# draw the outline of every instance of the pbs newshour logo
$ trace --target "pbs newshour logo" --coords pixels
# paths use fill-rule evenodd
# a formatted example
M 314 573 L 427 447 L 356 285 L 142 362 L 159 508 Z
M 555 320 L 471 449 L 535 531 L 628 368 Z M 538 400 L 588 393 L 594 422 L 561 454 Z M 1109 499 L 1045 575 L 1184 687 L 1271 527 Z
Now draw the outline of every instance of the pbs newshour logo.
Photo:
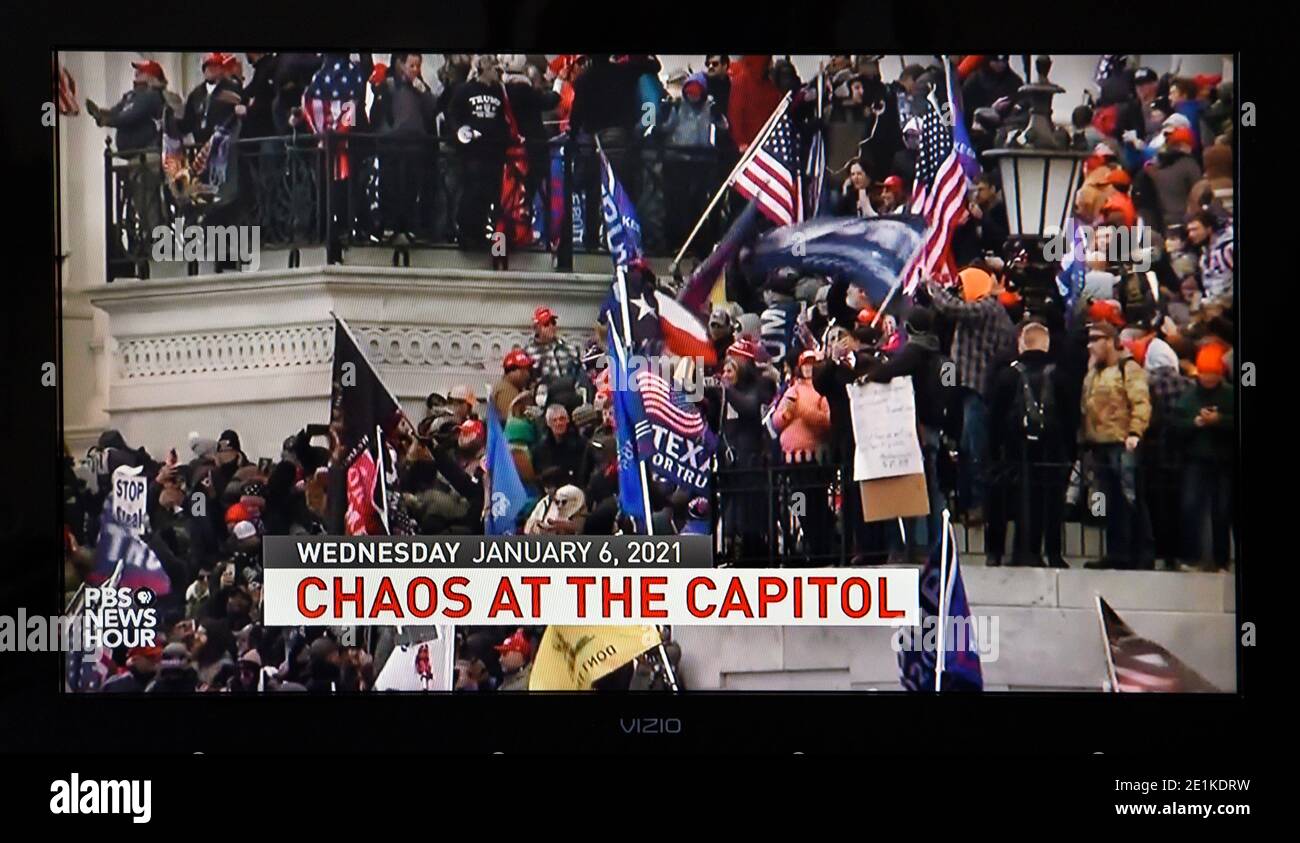
M 106 648 L 155 646 L 157 632 L 156 593 L 147 587 L 135 589 L 122 588 L 87 588 L 85 594 L 83 630 L 83 647 L 88 650 L 102 646 Z

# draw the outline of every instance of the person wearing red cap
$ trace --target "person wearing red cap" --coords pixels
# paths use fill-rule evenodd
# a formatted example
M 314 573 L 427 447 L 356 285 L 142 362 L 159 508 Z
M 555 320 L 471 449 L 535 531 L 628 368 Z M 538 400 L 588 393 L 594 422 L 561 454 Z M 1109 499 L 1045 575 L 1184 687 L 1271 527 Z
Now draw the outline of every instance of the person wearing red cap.
M 879 214 L 901 213 L 904 204 L 905 192 L 904 182 L 899 176 L 891 174 L 882 181 L 880 197 L 877 206 Z
M 523 629 L 516 629 L 512 634 L 494 647 L 498 654 L 502 673 L 502 681 L 498 691 L 527 691 L 531 672 L 533 649 L 532 644 L 525 634 Z
M 182 135 L 191 135 L 196 144 L 201 145 L 208 141 L 217 127 L 225 124 L 235 116 L 235 108 L 243 102 L 243 88 L 228 78 L 228 57 L 225 53 L 213 52 L 205 55 L 202 62 L 203 81 L 193 89 L 186 99 L 182 116 L 178 123 L 178 129 Z
M 503 377 L 492 389 L 489 398 L 496 410 L 503 425 L 511 416 L 511 410 L 517 397 L 527 389 L 532 379 L 534 360 L 525 350 L 517 348 L 507 353 L 503 361 Z
M 1168 228 L 1183 222 L 1189 197 L 1193 187 L 1202 177 L 1201 167 L 1193 153 L 1195 142 L 1194 134 L 1186 127 L 1178 127 L 1169 132 L 1164 143 L 1153 162 L 1149 162 L 1140 172 L 1133 187 L 1134 200 L 1138 212 L 1161 233 L 1167 232 Z
M 577 380 L 580 368 L 579 356 L 572 347 L 558 335 L 558 316 L 549 306 L 538 306 L 532 315 L 533 339 L 525 349 L 534 362 L 534 372 L 539 382 L 551 388 L 561 381 L 571 384 Z
M 1212 569 L 1227 570 L 1229 566 L 1229 533 L 1232 519 L 1235 448 L 1234 389 L 1226 379 L 1225 353 L 1230 347 L 1216 339 L 1203 344 L 1196 355 L 1196 385 L 1184 393 L 1176 406 L 1175 423 L 1183 431 L 1185 439 L 1182 500 L 1183 551 L 1181 568 L 1185 570 L 1201 570 L 1205 552 L 1201 542 L 1202 531 L 1208 519 L 1212 540 L 1211 555 Z
M 134 71 L 133 86 L 113 108 L 105 110 L 87 97 L 87 111 L 98 126 L 115 128 L 115 146 L 118 151 L 138 153 L 129 157 L 129 184 L 134 205 L 145 231 L 151 236 L 155 228 L 164 223 L 160 192 L 161 182 L 160 127 L 166 103 L 166 76 L 160 64 L 153 60 L 131 61 Z

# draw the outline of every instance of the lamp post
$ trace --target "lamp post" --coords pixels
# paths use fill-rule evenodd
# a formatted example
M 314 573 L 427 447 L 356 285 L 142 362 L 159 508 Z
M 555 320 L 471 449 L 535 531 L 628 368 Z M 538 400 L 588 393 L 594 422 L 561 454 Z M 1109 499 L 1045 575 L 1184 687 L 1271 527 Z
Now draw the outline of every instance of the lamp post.
M 1008 134 L 1003 147 L 986 150 L 982 157 L 998 165 L 1009 227 L 1009 243 L 1018 243 L 1026 254 L 1027 264 L 1020 274 L 1027 304 L 1033 305 L 1040 297 L 1048 297 L 1054 285 L 1055 262 L 1046 260 L 1046 243 L 1063 232 L 1073 209 L 1075 194 L 1081 183 L 1083 164 L 1089 153 L 1070 149 L 1068 134 L 1055 126 L 1052 120 L 1052 99 L 1065 90 L 1048 79 L 1052 62 L 1050 56 L 1040 55 L 1036 60 L 1037 80 L 1019 88 L 1018 98 L 1029 106 L 1029 124 L 1022 130 Z

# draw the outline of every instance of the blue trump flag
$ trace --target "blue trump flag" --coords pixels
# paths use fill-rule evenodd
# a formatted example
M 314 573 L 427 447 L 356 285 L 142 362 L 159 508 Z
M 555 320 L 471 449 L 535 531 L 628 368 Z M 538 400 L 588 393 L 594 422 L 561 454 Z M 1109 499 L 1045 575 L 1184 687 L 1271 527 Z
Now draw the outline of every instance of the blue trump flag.
M 606 243 L 615 266 L 626 268 L 635 260 L 643 256 L 641 240 L 641 227 L 633 204 L 616 177 L 608 159 L 602 148 L 599 152 L 602 170 L 601 179 L 601 203 Z
M 976 179 L 980 173 L 980 167 L 976 159 L 976 154 L 964 121 L 964 108 L 961 98 L 961 87 L 956 84 L 957 71 L 951 58 L 945 57 L 945 64 L 948 100 L 952 130 L 953 148 L 964 173 L 968 179 Z
M 976 625 L 970 611 L 960 571 L 954 533 L 949 525 L 945 525 L 947 540 L 937 540 L 929 560 L 921 573 L 919 588 L 921 627 L 900 630 L 899 662 L 902 686 L 909 691 L 935 692 L 940 631 L 942 627 L 944 663 L 941 691 L 983 691 L 983 680 L 976 638 Z M 948 582 L 944 610 L 941 616 L 941 556 L 946 545 Z
M 648 491 L 643 463 L 654 451 L 653 429 L 646 415 L 634 371 L 629 369 L 628 359 L 620 338 L 611 319 L 610 324 L 609 347 L 614 367 L 612 396 L 618 457 L 619 505 L 622 513 L 635 519 L 638 529 L 645 530 L 650 515 L 648 508 Z
M 819 218 L 774 229 L 761 236 L 754 245 L 751 261 L 755 272 L 762 275 L 784 267 L 791 267 L 802 273 L 846 278 L 869 295 L 873 303 L 883 302 L 909 262 L 922 246 L 927 228 L 926 218 L 916 215 L 900 214 L 870 218 L 846 217 Z
M 489 401 L 487 405 L 487 444 L 485 458 L 485 469 L 488 481 L 488 504 L 484 523 L 485 535 L 515 535 L 518 517 L 526 504 L 528 496 L 517 470 L 493 402 Z
M 172 583 L 157 554 L 146 542 L 135 535 L 130 528 L 122 524 L 112 513 L 112 501 L 108 500 L 103 508 L 99 533 L 94 552 L 94 569 L 87 577 L 87 582 L 97 587 L 109 582 L 121 563 L 121 571 L 114 587 L 135 589 L 148 588 L 159 596 L 169 595 Z
M 1086 259 L 1087 233 L 1085 228 L 1079 225 L 1075 216 L 1071 215 L 1067 221 L 1065 230 L 1059 236 L 1068 252 L 1063 256 L 1060 269 L 1056 277 L 1057 285 L 1065 304 L 1067 311 L 1073 308 L 1075 301 L 1084 288 L 1087 270 Z

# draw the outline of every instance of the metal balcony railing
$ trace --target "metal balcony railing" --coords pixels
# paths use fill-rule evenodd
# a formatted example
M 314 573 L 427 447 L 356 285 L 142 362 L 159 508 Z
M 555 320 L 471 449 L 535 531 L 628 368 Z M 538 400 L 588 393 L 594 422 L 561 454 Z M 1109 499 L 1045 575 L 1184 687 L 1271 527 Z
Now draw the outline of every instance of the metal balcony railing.
M 232 138 L 222 184 L 214 186 L 211 172 L 195 173 L 189 192 L 177 190 L 163 173 L 160 150 L 105 150 L 106 277 L 109 281 L 123 277 L 147 278 L 158 225 L 182 232 L 190 225 L 257 225 L 261 247 L 290 250 L 289 266 L 296 266 L 301 248 L 325 246 L 329 264 L 342 262 L 344 250 L 356 247 L 392 247 L 394 264 L 409 260 L 410 250 L 458 248 L 488 252 L 501 195 L 502 164 L 508 153 L 527 168 L 521 179 L 530 237 L 508 245 L 512 251 L 550 252 L 557 271 L 572 271 L 574 254 L 605 254 L 600 161 L 594 142 L 563 137 L 511 147 L 476 141 L 472 151 L 450 138 L 330 132 L 249 139 Z M 727 153 L 716 147 L 676 147 L 648 138 L 636 145 L 602 147 L 617 177 L 637 208 L 643 247 L 648 257 L 672 256 L 729 170 Z M 729 221 L 725 206 L 691 244 L 696 256 L 706 255 Z M 185 164 L 196 170 L 203 156 L 189 145 L 181 151 Z

